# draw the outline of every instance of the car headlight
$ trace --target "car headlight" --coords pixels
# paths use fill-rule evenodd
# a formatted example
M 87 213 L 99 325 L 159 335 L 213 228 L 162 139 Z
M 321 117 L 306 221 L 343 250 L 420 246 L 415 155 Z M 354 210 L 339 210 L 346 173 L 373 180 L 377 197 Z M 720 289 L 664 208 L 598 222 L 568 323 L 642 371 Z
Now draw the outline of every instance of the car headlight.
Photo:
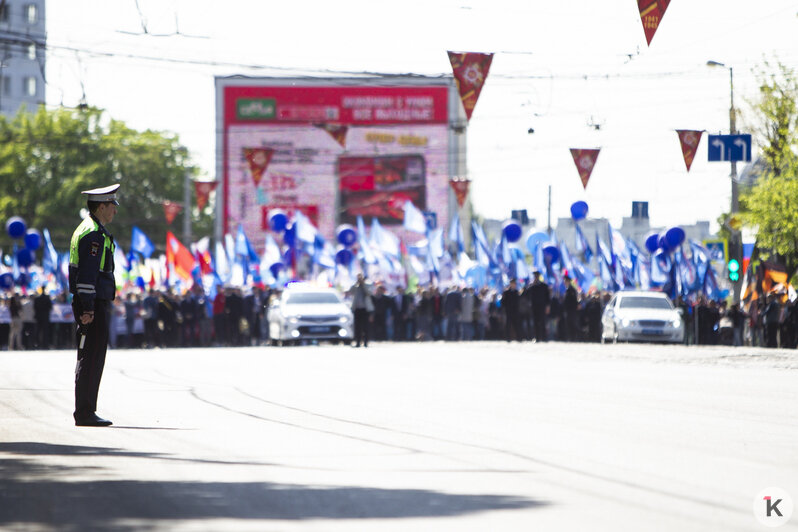
M 632 321 L 630 319 L 626 318 L 622 318 L 620 321 L 621 326 L 624 327 L 629 327 L 632 323 Z
M 296 316 L 290 316 L 287 321 L 292 324 L 296 324 L 300 321 L 298 317 Z
M 681 326 L 681 320 L 678 318 L 676 318 L 671 321 L 672 328 L 680 328 Z
M 345 324 L 349 322 L 350 321 L 349 317 L 344 315 L 345 316 L 340 316 L 338 320 L 340 323 Z

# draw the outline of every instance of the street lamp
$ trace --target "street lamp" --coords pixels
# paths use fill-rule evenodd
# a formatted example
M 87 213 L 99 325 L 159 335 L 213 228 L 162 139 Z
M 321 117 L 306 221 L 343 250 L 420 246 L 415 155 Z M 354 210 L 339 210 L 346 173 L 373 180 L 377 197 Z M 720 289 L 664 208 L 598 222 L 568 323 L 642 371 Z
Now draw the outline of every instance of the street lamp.
M 721 62 L 709 60 L 706 66 L 728 68 L 730 76 L 730 89 L 729 132 L 732 136 L 737 133 L 736 128 L 736 111 L 734 105 L 733 68 Z M 730 216 L 732 217 L 739 212 L 739 196 L 737 176 L 737 165 L 736 161 L 731 161 L 731 201 Z M 729 226 L 730 231 L 729 252 L 729 264 L 733 259 L 738 265 L 741 258 L 740 232 Z M 739 301 L 740 284 L 738 275 L 737 279 L 732 279 L 733 294 L 735 303 Z

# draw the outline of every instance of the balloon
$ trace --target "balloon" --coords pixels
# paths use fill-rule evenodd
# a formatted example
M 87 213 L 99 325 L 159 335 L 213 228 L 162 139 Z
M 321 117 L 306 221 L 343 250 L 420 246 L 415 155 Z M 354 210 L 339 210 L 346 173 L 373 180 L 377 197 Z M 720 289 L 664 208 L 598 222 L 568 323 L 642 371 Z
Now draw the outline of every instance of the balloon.
M 8 290 L 12 289 L 14 285 L 14 281 L 13 274 L 9 272 L 7 272 L 0 275 L 0 288 L 5 289 L 3 290 Z
M 520 239 L 522 234 L 522 230 L 521 226 L 516 220 L 510 219 L 503 222 L 502 229 L 503 234 L 506 240 L 511 243 L 516 242 Z
M 669 245 L 665 236 L 665 233 L 662 233 L 658 235 L 658 249 L 660 249 L 667 252 L 671 249 Z
M 583 201 L 577 201 L 572 204 L 570 208 L 571 214 L 573 219 L 577 221 L 583 219 L 587 216 L 588 210 L 588 204 Z
M 346 224 L 341 224 L 336 230 L 336 239 L 339 243 L 345 247 L 350 247 L 356 242 L 357 238 L 357 234 L 355 230 L 352 225 Z
M 645 248 L 652 254 L 656 252 L 659 246 L 659 233 L 654 232 L 647 234 L 645 241 Z
M 527 248 L 533 256 L 536 252 L 538 247 L 549 240 L 549 236 L 545 233 L 541 232 L 530 232 L 527 238 L 526 243 Z
M 665 239 L 668 244 L 670 248 L 675 248 L 679 246 L 684 242 L 685 238 L 685 233 L 683 229 L 679 227 L 672 227 L 666 231 L 665 235 Z
M 16 285 L 20 287 L 24 287 L 28 286 L 30 280 L 28 274 L 21 272 L 17 278 L 16 281 Z
M 38 250 L 41 245 L 41 236 L 40 232 L 36 229 L 29 229 L 24 236 L 25 247 L 32 251 Z
M 17 262 L 20 267 L 27 267 L 34 263 L 35 257 L 33 251 L 26 248 L 22 248 L 17 251 Z
M 285 231 L 283 237 L 283 241 L 288 247 L 293 248 L 296 243 L 296 237 L 295 224 L 291 224 L 284 226 Z
M 6 229 L 9 235 L 12 239 L 16 239 L 21 238 L 25 235 L 26 227 L 25 221 L 20 217 L 14 216 L 9 218 L 6 224 Z
M 279 209 L 274 209 L 269 212 L 268 218 L 269 226 L 273 231 L 278 232 L 284 231 L 288 222 L 288 217 L 285 212 Z
M 335 258 L 335 262 L 340 265 L 347 266 L 349 265 L 354 257 L 354 255 L 351 250 L 345 247 L 340 247 L 336 253 Z
M 549 242 L 544 245 L 543 249 L 543 253 L 546 258 L 552 263 L 556 262 L 560 256 L 560 252 L 556 245 L 551 242 Z

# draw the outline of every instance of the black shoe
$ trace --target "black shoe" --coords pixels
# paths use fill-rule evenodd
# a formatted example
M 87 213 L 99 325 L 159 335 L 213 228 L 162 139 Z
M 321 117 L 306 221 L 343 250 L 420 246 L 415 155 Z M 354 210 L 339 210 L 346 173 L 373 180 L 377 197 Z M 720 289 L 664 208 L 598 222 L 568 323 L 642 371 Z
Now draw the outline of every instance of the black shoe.
M 101 427 L 108 426 L 112 425 L 112 421 L 101 418 L 95 414 L 88 415 L 90 416 L 75 417 L 75 426 L 90 426 Z

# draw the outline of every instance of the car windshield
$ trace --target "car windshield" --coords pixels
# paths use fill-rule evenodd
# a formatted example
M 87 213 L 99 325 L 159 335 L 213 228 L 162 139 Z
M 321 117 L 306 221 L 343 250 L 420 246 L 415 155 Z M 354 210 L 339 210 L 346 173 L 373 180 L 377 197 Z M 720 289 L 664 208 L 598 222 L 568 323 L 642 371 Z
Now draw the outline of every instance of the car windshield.
M 340 303 L 340 301 L 336 294 L 328 292 L 300 292 L 289 294 L 286 300 L 286 304 L 335 304 Z
M 623 297 L 620 302 L 619 308 L 633 308 L 654 309 L 671 310 L 672 308 L 668 300 L 657 297 L 648 297 L 642 296 L 640 297 Z

